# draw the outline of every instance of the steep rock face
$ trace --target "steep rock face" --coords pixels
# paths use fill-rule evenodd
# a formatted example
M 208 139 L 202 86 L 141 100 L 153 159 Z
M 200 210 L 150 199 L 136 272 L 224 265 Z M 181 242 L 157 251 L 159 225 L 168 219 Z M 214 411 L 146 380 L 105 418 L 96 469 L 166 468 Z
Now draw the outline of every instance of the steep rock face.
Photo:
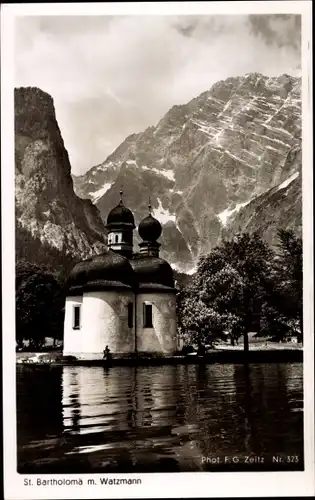
M 279 243 L 277 235 L 279 229 L 293 229 L 297 234 L 301 235 L 302 231 L 302 182 L 301 159 L 301 151 L 300 147 L 295 147 L 289 154 L 286 161 L 280 178 L 281 183 L 254 198 L 243 206 L 241 204 L 227 214 L 228 219 L 221 234 L 222 237 L 230 237 L 237 232 L 244 231 L 251 233 L 258 232 L 270 245 L 274 246 Z
M 98 209 L 88 200 L 83 200 L 75 195 L 71 175 L 71 169 L 67 152 L 64 145 L 57 122 L 52 98 L 38 88 L 17 88 L 15 92 L 15 190 L 17 235 L 21 233 L 19 229 L 27 230 L 33 237 L 38 239 L 63 253 L 79 257 L 84 257 L 105 248 L 105 230 Z M 21 243 L 17 236 L 17 246 Z
M 256 73 L 218 82 L 210 89 L 186 104 L 172 107 L 155 127 L 150 127 L 142 133 L 131 135 L 101 164 L 92 168 L 84 176 L 74 177 L 75 191 L 80 196 L 91 199 L 105 218 L 118 198 L 118 191 L 123 183 L 126 203 L 135 213 L 137 223 L 147 212 L 147 203 L 150 195 L 155 216 L 165 225 L 161 239 L 163 255 L 183 270 L 191 268 L 200 254 L 209 251 L 221 238 L 226 231 L 226 225 L 232 224 L 231 212 L 239 210 L 240 206 L 256 198 L 267 203 L 266 211 L 271 207 L 267 193 L 294 174 L 301 162 L 299 154 L 295 159 L 296 150 L 301 147 L 301 116 L 300 79 L 285 75 L 272 79 Z M 291 186 L 285 198 L 285 204 L 294 204 L 298 197 L 298 191 L 294 194 Z M 269 227 L 271 241 L 275 227 L 265 214 L 264 224 Z M 252 222 L 248 227 L 258 226 L 262 219 L 251 214 Z M 251 204 L 244 213 L 249 214 L 249 208 L 257 209 L 256 205 Z M 281 211 L 282 202 L 279 198 L 276 209 Z M 283 226 L 287 222 L 283 211 L 281 216 Z M 295 221 L 299 224 L 300 218 L 297 214 Z M 297 201 L 296 207 L 297 213 L 300 205 Z M 265 192 L 267 197 L 260 198 Z M 260 211 L 266 210 L 260 205 Z

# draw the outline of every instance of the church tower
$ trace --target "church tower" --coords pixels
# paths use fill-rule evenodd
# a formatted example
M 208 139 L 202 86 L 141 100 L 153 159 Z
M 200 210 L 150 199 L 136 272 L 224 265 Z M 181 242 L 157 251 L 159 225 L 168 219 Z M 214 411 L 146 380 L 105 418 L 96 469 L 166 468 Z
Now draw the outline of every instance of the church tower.
M 120 194 L 120 200 L 118 205 L 111 210 L 108 216 L 106 227 L 108 231 L 108 248 L 128 258 L 131 258 L 133 253 L 133 231 L 135 228 L 134 217 L 131 211 L 124 206 L 122 198 L 123 192 L 121 189 Z
M 141 353 L 155 352 L 170 355 L 177 349 L 176 306 L 176 290 L 174 286 L 173 270 L 168 262 L 159 257 L 160 244 L 157 240 L 161 237 L 162 227 L 159 221 L 152 216 L 149 202 L 149 215 L 142 220 L 138 227 L 138 232 L 143 241 L 139 244 L 140 252 L 134 256 L 130 262 L 135 274 L 138 287 L 136 295 L 136 343 L 137 351 Z
M 159 253 L 160 243 L 157 242 L 158 238 L 160 237 L 162 232 L 162 228 L 160 222 L 151 215 L 151 206 L 150 201 L 148 206 L 149 210 L 149 215 L 141 221 L 139 225 L 138 232 L 143 241 L 139 244 L 140 250 L 140 255 L 150 257 L 159 257 Z
M 159 257 L 160 244 L 158 240 L 162 232 L 162 227 L 159 221 L 152 216 L 149 203 L 149 214 L 139 224 L 138 231 L 141 238 L 140 252 L 133 253 L 133 231 L 135 227 L 134 217 L 131 211 L 124 206 L 121 190 L 119 203 L 109 213 L 106 226 L 108 231 L 108 251 L 93 256 L 75 265 L 67 279 L 64 328 L 64 355 L 72 355 L 79 359 L 102 359 L 105 346 L 118 358 L 131 353 L 158 353 L 171 356 L 178 347 L 176 320 L 176 290 L 174 286 L 173 270 L 168 262 Z

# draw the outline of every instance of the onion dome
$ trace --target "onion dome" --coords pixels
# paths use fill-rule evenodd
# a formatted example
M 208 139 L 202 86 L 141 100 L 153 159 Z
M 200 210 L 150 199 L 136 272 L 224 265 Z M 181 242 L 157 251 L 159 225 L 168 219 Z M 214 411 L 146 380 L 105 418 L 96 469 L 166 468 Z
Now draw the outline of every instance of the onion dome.
M 71 288 L 77 286 L 75 285 L 83 284 L 85 281 L 86 269 L 87 265 L 92 259 L 90 258 L 83 261 L 78 262 L 73 268 L 70 273 L 67 279 L 67 284 L 68 288 Z
M 162 227 L 159 221 L 156 219 L 150 214 L 148 216 L 141 221 L 138 228 L 138 232 L 143 241 L 156 241 L 161 235 L 162 231 Z
M 173 271 L 170 265 L 163 259 L 156 257 L 144 256 L 138 255 L 130 261 L 132 267 L 134 271 L 138 284 L 139 290 L 143 291 L 147 290 L 166 291 L 174 291 L 174 284 Z
M 121 226 L 133 228 L 134 230 L 135 226 L 134 217 L 132 213 L 128 208 L 124 206 L 122 199 L 122 191 L 119 192 L 121 197 L 119 202 L 117 206 L 112 209 L 108 215 L 107 220 L 107 228 L 110 229 L 114 227 L 121 227 Z
M 79 263 L 75 265 L 69 276 L 67 283 L 68 295 L 80 295 L 85 292 L 98 290 L 102 291 L 111 290 L 131 290 L 135 285 L 135 276 L 132 268 L 127 258 L 113 251 L 109 250 L 108 252 L 100 254 Z

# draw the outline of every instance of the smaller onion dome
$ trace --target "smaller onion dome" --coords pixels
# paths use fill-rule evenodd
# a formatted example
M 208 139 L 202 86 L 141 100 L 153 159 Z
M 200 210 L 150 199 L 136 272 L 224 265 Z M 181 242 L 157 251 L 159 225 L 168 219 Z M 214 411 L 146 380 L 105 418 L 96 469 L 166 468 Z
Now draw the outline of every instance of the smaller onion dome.
M 159 221 L 156 219 L 150 214 L 148 216 L 143 219 L 140 223 L 138 228 L 138 232 L 143 241 L 156 241 L 161 235 L 162 231 L 162 227 Z

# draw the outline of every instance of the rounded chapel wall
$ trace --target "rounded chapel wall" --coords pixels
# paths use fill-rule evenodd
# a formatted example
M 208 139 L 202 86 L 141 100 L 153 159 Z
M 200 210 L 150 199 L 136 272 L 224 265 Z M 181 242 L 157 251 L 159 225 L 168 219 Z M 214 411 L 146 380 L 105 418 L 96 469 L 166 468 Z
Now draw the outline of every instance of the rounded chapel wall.
M 172 354 L 177 348 L 176 304 L 176 297 L 175 293 L 150 292 L 137 295 L 137 352 L 157 352 L 167 354 Z M 152 327 L 148 328 L 144 326 L 144 319 L 143 304 L 152 305 Z
M 76 306 L 79 307 L 82 314 L 82 296 L 71 296 L 67 297 L 66 296 L 65 311 L 64 326 L 63 355 L 74 355 L 81 352 L 82 348 L 82 328 L 74 328 L 74 309 Z
M 128 327 L 128 303 L 132 303 L 134 308 L 134 292 L 98 291 L 96 292 L 87 292 L 83 294 L 82 328 L 82 355 L 89 354 L 89 358 L 101 358 L 106 344 L 112 353 L 125 353 L 134 352 L 135 346 L 134 321 L 133 322 L 133 327 Z

